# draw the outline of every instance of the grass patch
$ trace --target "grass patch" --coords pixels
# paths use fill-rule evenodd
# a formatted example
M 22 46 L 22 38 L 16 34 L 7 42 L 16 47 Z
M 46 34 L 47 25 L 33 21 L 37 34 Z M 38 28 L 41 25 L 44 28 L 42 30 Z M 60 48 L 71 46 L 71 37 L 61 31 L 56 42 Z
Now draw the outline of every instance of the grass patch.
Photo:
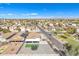
M 69 42 L 68 43 L 70 46 L 71 44 L 71 50 L 67 52 L 71 55 L 78 55 L 79 53 L 79 42 L 75 40 L 75 38 L 71 35 L 67 34 L 63 34 L 61 35 L 57 35 L 57 38 L 63 41 Z
M 26 44 L 25 47 L 27 48 L 31 48 L 31 50 L 37 50 L 37 49 L 39 45 L 37 44 Z
M 25 47 L 28 48 L 26 47 L 30 48 L 32 48 L 30 47 L 34 44 L 26 44 Z
M 28 47 L 29 48 L 34 47 L 39 45 L 37 44 L 26 44 L 25 47 L 27 48 Z

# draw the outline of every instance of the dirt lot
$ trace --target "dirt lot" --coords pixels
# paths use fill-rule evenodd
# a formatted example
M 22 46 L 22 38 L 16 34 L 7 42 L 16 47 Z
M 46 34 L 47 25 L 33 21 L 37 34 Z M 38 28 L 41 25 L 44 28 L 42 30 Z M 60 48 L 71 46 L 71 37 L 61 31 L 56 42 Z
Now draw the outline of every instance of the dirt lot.
M 22 42 L 12 42 L 7 45 L 9 47 L 1 54 L 16 54 L 16 53 L 21 45 L 22 45 Z
M 27 39 L 33 39 L 31 38 L 35 39 L 33 38 L 39 38 L 40 37 L 40 33 L 34 32 L 30 32 L 28 36 L 27 35 Z

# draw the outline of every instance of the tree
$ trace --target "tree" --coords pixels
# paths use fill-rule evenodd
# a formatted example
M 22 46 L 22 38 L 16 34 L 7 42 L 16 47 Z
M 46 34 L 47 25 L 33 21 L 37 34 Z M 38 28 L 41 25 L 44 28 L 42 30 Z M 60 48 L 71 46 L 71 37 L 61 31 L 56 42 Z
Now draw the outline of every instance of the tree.
M 2 29 L 3 33 L 7 33 L 11 31 L 7 29 L 3 29 L 3 31 Z
M 69 27 L 66 31 L 70 34 L 74 34 L 76 32 L 76 28 L 72 27 Z
M 32 45 L 31 48 L 33 50 L 37 50 L 38 46 L 39 45 Z
M 72 47 L 71 45 L 67 43 L 66 45 L 65 43 L 65 46 L 68 52 L 69 51 L 70 51 Z

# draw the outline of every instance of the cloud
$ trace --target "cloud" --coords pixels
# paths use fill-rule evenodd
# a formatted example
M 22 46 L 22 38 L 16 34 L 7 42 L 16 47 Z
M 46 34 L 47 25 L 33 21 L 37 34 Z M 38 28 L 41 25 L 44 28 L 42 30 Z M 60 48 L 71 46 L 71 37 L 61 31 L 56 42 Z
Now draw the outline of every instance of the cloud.
M 13 15 L 15 14 L 9 13 L 6 15 Z
M 11 13 L 7 13 L 5 14 L 0 14 L 0 16 L 11 16 L 16 15 Z
M 25 13 L 27 14 L 23 14 L 21 15 L 30 16 L 35 16 L 39 14 L 37 13 Z
M 32 13 L 29 15 L 38 15 L 38 13 Z
M 20 14 L 8 13 L 2 13 L 4 14 L 0 14 L 0 17 L 7 18 L 26 18 L 35 17 L 39 16 L 38 13 L 30 13 Z

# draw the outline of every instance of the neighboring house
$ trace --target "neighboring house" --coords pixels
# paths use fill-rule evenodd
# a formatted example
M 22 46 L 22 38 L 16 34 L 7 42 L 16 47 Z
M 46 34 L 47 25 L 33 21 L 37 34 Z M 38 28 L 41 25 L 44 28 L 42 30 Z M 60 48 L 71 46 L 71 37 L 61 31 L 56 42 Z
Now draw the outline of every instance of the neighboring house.
M 14 26 L 10 26 L 9 29 L 11 32 L 17 32 L 19 31 L 15 29 L 18 27 Z
M 71 25 L 76 27 L 76 24 L 73 24 Z
M 2 29 L 9 29 L 7 28 L 9 27 L 6 26 L 2 27 Z
M 36 27 L 33 31 L 34 32 L 40 32 L 40 29 Z
M 26 30 L 27 29 L 23 26 L 20 27 L 21 31 L 21 32 L 25 32 Z
M 2 29 L 8 29 L 8 26 L 0 26 Z
M 40 32 L 39 28 L 30 26 L 31 27 L 27 27 L 26 30 L 28 30 L 30 32 Z
M 76 29 L 79 34 L 79 28 Z

